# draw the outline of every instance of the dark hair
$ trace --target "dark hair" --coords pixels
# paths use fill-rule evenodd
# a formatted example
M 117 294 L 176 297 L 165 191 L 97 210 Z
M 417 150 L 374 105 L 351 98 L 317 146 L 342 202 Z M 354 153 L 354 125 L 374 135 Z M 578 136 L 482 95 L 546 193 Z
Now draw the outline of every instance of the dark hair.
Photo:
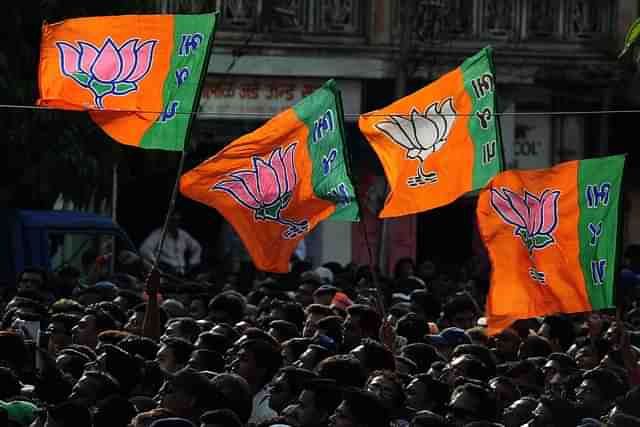
M 191 358 L 197 355 L 200 357 L 204 365 L 201 370 L 215 372 L 223 372 L 225 368 L 225 361 L 223 357 L 220 353 L 210 350 L 201 349 L 192 351 Z
M 120 306 L 111 301 L 102 301 L 97 303 L 92 307 L 95 307 L 105 311 L 108 314 L 120 325 L 124 325 L 127 321 L 127 316 Z
M 306 381 L 303 387 L 303 390 L 309 390 L 314 392 L 314 399 L 317 407 L 324 410 L 330 415 L 333 413 L 340 403 L 341 399 L 341 394 L 336 382 L 330 379 L 322 378 Z
M 339 346 L 343 343 L 343 319 L 339 316 L 332 315 L 320 319 L 317 323 L 317 328 L 326 331 L 326 335 L 333 339 L 335 343 Z
M 165 325 L 169 319 L 169 317 L 166 311 L 161 307 L 158 308 L 158 309 L 160 321 L 161 325 Z M 148 303 L 144 302 L 137 305 L 133 308 L 133 311 L 137 313 L 145 313 L 147 304 Z
M 232 344 L 228 337 L 222 334 L 210 331 L 206 331 L 199 334 L 197 338 L 196 343 L 201 342 L 197 346 L 198 349 L 203 349 L 210 350 L 222 353 L 226 352 L 230 348 Z
M 355 420 L 357 425 L 365 425 L 371 427 L 387 427 L 389 424 L 389 415 L 377 396 L 370 392 L 359 390 L 349 390 L 345 392 L 344 401 L 348 407 L 351 414 Z
M 437 361 L 444 361 L 444 359 L 433 346 L 425 343 L 413 343 L 402 347 L 401 354 L 414 362 L 417 366 L 417 373 L 427 372 L 433 363 Z
M 71 335 L 71 331 L 74 326 L 78 323 L 81 318 L 82 317 L 76 314 L 66 313 L 55 313 L 51 318 L 49 323 L 59 323 L 64 327 L 64 334 Z
M 317 365 L 316 370 L 320 377 L 334 380 L 341 387 L 363 387 L 367 379 L 367 374 L 359 359 L 352 355 L 348 354 L 332 355 L 323 360 Z
M 568 400 L 560 398 L 555 398 L 547 396 L 541 396 L 539 402 L 541 404 L 547 407 L 550 412 L 555 425 L 560 426 L 575 426 L 581 418 L 574 403 Z
M 449 424 L 446 422 L 445 418 L 438 414 L 427 410 L 422 410 L 415 413 L 412 418 L 410 424 L 411 427 L 423 427 L 421 426 L 430 427 L 449 427 Z
M 190 368 L 186 367 L 179 370 L 170 377 L 169 381 L 173 386 L 183 391 L 190 396 L 195 397 L 195 407 L 197 411 L 204 412 L 211 409 L 218 409 L 209 406 L 216 397 L 212 398 L 213 387 L 205 375 Z
M 609 368 L 599 368 L 601 367 L 590 370 L 584 373 L 582 377 L 583 380 L 592 380 L 595 382 L 602 393 L 603 397 L 606 401 L 612 401 L 623 395 L 627 392 L 626 385 L 622 380 L 619 375 Z
M 333 315 L 333 311 L 330 306 L 327 305 L 317 304 L 314 303 L 307 306 L 305 310 L 305 313 L 307 316 L 311 314 L 320 314 L 324 317 L 330 316 Z
M 158 344 L 150 338 L 131 334 L 121 340 L 118 344 L 118 346 L 134 356 L 139 356 L 146 360 L 152 360 L 155 358 L 159 348 Z
M 18 396 L 21 392 L 21 385 L 19 380 L 15 373 L 11 369 L 4 367 L 0 367 L 0 400 L 7 400 L 12 397 Z
M 191 317 L 175 317 L 168 320 L 168 324 L 178 323 L 179 334 L 184 337 L 190 342 L 194 342 L 200 332 L 200 329 L 195 319 Z
M 278 334 L 282 336 L 283 341 L 300 336 L 300 332 L 297 326 L 291 322 L 284 320 L 277 319 L 270 322 L 268 326 L 276 330 Z
M 91 414 L 88 408 L 84 405 L 76 401 L 70 401 L 68 400 L 48 408 L 48 415 L 58 423 L 67 427 L 93 427 L 93 424 Z
M 216 410 L 208 411 L 199 417 L 202 424 L 207 424 L 218 425 L 226 427 L 243 427 L 243 423 L 235 412 L 230 409 L 218 409 Z
M 107 344 L 118 345 L 120 341 L 127 337 L 131 335 L 131 333 L 126 331 L 117 329 L 111 330 L 106 330 L 99 333 L 97 337 L 99 343 L 103 344 Z
M 382 321 L 379 313 L 369 305 L 361 304 L 355 304 L 347 307 L 347 314 L 351 316 L 355 316 L 359 317 L 361 326 L 365 335 L 366 336 L 377 337 Z
M 251 415 L 252 409 L 252 395 L 248 383 L 240 376 L 236 374 L 222 373 L 213 378 L 211 382 L 217 398 L 215 402 L 217 409 L 229 409 L 236 413 L 243 423 L 247 423 Z
M 406 395 L 404 389 L 404 385 L 402 379 L 395 372 L 387 370 L 378 370 L 370 374 L 366 383 L 367 387 L 375 377 L 382 377 L 391 383 L 392 383 L 395 388 L 395 398 L 394 407 L 399 408 L 403 406 L 406 399 Z
M 132 418 L 136 415 L 136 410 L 132 403 L 128 401 L 124 396 L 112 395 L 101 401 L 96 404 L 96 410 L 93 419 L 93 427 L 127 427 Z
M 430 374 L 424 373 L 415 376 L 412 380 L 425 384 L 428 391 L 427 397 L 432 400 L 435 404 L 434 410 L 438 412 L 443 412 L 449 400 L 450 394 L 449 386 L 445 383 L 435 379 Z
M 488 388 L 475 383 L 468 382 L 456 387 L 453 393 L 458 393 L 463 391 L 473 395 L 478 402 L 478 410 L 476 414 L 477 418 L 483 420 L 492 421 L 497 417 L 498 407 L 493 392 Z
M 455 357 L 466 354 L 472 355 L 478 358 L 486 367 L 488 371 L 488 376 L 494 376 L 496 373 L 496 361 L 495 357 L 492 352 L 488 348 L 478 344 L 460 344 L 452 351 L 451 358 L 452 360 Z
M 561 370 L 565 373 L 570 373 L 576 371 L 578 368 L 575 360 L 565 353 L 554 352 L 548 356 L 548 360 L 558 362 Z
M 311 344 L 312 340 L 309 338 L 294 338 L 286 341 L 281 344 L 281 348 L 286 348 L 291 350 L 295 359 L 299 358 L 299 357 L 307 348 Z
M 96 389 L 96 401 L 99 401 L 111 395 L 120 393 L 120 385 L 117 380 L 110 374 L 106 372 L 100 371 L 90 370 L 84 372 L 83 376 L 91 377 L 98 380 L 100 385 Z
M 470 296 L 466 295 L 456 295 L 449 301 L 444 305 L 443 310 L 443 315 L 444 319 L 450 320 L 454 318 L 456 314 L 466 311 L 477 312 L 477 305 Z
M 94 307 L 90 307 L 85 310 L 84 315 L 90 315 L 94 316 L 95 320 L 96 334 L 106 330 L 110 330 L 117 329 L 117 324 L 113 317 L 108 313 L 102 309 Z
M 180 365 L 186 365 L 194 348 L 192 344 L 188 341 L 182 338 L 174 337 L 167 337 L 162 340 L 161 344 L 168 347 L 172 352 L 174 356 L 176 363 Z
M 549 325 L 549 339 L 552 340 L 557 339 L 563 351 L 565 351 L 574 343 L 576 336 L 575 329 L 572 321 L 568 316 L 562 315 L 552 315 L 544 318 L 543 323 Z
M 315 372 L 305 369 L 291 366 L 288 366 L 281 369 L 278 373 L 284 374 L 284 378 L 291 390 L 291 394 L 294 396 L 298 396 L 304 388 L 307 382 L 308 382 L 319 377 Z
M 18 283 L 22 278 L 25 273 L 39 274 L 42 278 L 43 281 L 42 286 L 44 289 L 48 285 L 49 279 L 49 275 L 47 271 L 43 268 L 38 266 L 26 266 L 18 275 L 17 279 Z
M 114 377 L 119 382 L 121 389 L 124 393 L 129 393 L 140 381 L 142 377 L 142 360 L 134 357 L 121 348 L 116 346 L 108 344 L 104 346 L 105 362 L 106 371 Z
M 284 320 L 293 323 L 301 331 L 305 321 L 305 313 L 302 305 L 296 302 L 290 301 L 279 301 L 277 302 L 273 302 L 277 305 L 278 309 L 283 311 L 283 318 L 278 320 Z
M 520 356 L 521 358 L 538 357 L 536 356 L 544 357 L 548 357 L 552 353 L 552 349 L 550 343 L 546 338 L 539 336 L 531 335 L 526 337 L 521 345 Z
M 22 335 L 14 331 L 8 330 L 0 331 L 0 349 L 3 349 L 0 353 L 0 360 L 4 360 L 10 364 L 12 368 L 17 369 L 21 368 L 24 364 L 27 357 L 27 349 Z
M 401 267 L 405 264 L 409 264 L 415 271 L 416 266 L 415 261 L 410 257 L 400 257 L 396 262 L 394 267 L 393 276 L 394 279 L 398 279 Z
M 263 379 L 264 382 L 268 382 L 278 370 L 282 363 L 282 358 L 279 345 L 274 345 L 267 341 L 259 339 L 250 339 L 242 344 L 241 347 L 254 354 L 255 361 L 259 361 L 261 367 L 265 368 L 265 376 Z
M 406 338 L 409 344 L 419 342 L 421 341 L 423 336 L 428 333 L 427 324 L 422 320 L 417 317 L 415 313 L 410 312 L 400 318 L 397 323 L 397 334 Z
M 372 339 L 365 338 L 361 341 L 364 351 L 364 360 L 362 362 L 366 370 L 370 372 L 378 370 L 386 370 L 395 371 L 395 359 L 393 354 L 389 349 L 379 342 Z
M 246 306 L 245 302 L 241 296 L 235 292 L 231 291 L 225 291 L 212 298 L 208 305 L 208 311 L 211 312 L 217 310 L 222 311 L 228 314 L 230 322 L 235 323 L 241 321 L 244 316 Z
M 627 414 L 631 415 L 635 417 L 640 417 L 640 386 L 635 386 L 624 395 L 617 400 L 616 405 L 621 411 Z

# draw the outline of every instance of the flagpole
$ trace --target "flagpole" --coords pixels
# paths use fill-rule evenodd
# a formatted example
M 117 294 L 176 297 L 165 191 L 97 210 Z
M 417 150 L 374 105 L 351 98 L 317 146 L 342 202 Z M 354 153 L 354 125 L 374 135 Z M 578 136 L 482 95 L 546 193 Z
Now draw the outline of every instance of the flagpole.
M 202 90 L 208 70 L 213 44 L 213 40 L 218 20 L 218 16 L 219 12 L 215 11 L 215 15 L 214 26 L 207 42 L 205 57 L 203 63 L 203 69 L 200 74 L 200 79 L 194 97 L 193 104 L 191 107 L 189 120 L 185 134 L 184 142 L 174 184 L 168 209 L 165 218 L 161 234 L 160 243 L 156 249 L 155 258 L 151 272 L 157 269 L 160 254 L 165 241 L 170 218 L 174 210 L 177 197 L 180 180 L 184 166 L 187 148 L 190 143 L 194 120 L 197 115 L 196 113 L 199 108 L 200 99 Z

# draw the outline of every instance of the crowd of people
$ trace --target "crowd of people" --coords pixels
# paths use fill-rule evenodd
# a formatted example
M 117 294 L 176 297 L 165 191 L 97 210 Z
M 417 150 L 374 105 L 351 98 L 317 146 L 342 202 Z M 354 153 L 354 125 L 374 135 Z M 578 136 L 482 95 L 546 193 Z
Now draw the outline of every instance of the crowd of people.
M 428 261 L 400 260 L 389 278 L 366 266 L 329 263 L 319 267 L 294 259 L 289 275 L 264 275 L 247 266 L 224 268 L 222 263 L 184 278 L 165 274 L 132 252 L 119 253 L 114 272 L 80 276 L 69 269 L 52 274 L 29 267 L 19 274 L 15 288 L 3 289 L 0 340 L 0 426 L 87 427 L 278 427 L 370 427 L 503 426 L 507 427 L 640 426 L 640 375 L 639 354 L 640 308 L 636 308 L 636 289 L 640 290 L 640 247 L 631 246 L 620 279 L 625 306 L 619 310 L 573 314 L 556 313 L 540 318 L 520 320 L 496 336 L 487 336 L 483 307 L 489 281 L 471 262 L 454 266 Z

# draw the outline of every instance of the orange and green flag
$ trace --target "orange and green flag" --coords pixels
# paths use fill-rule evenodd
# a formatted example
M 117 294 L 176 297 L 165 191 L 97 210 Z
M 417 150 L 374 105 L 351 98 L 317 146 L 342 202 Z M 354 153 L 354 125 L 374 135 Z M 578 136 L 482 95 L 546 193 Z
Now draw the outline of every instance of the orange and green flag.
M 498 119 L 496 115 L 495 77 L 491 48 L 485 48 L 465 61 L 462 65 L 420 90 L 391 104 L 385 108 L 362 115 L 359 120 L 359 127 L 379 157 L 389 185 L 389 192 L 383 209 L 380 214 L 381 218 L 413 214 L 449 204 L 465 193 L 481 188 L 503 168 L 502 151 Z
M 621 155 L 603 158 L 566 162 L 549 169 L 504 172 L 495 177 L 481 194 L 478 201 L 477 214 L 480 235 L 487 248 L 492 265 L 491 282 L 486 308 L 490 333 L 496 333 L 509 326 L 516 320 L 556 313 L 576 313 L 614 307 L 614 285 L 616 276 L 621 184 L 625 158 Z
M 182 151 L 201 86 L 201 78 L 207 69 L 217 17 L 217 13 L 198 15 L 131 15 L 79 18 L 43 26 L 39 67 L 39 95 L 38 105 L 69 110 L 88 110 L 94 122 L 119 143 L 147 148 Z
M 342 103 L 339 90 L 332 79 L 312 94 L 270 120 L 260 128 L 234 141 L 214 156 L 182 176 L 179 188 L 183 195 L 217 209 L 234 228 L 239 235 L 257 267 L 263 271 L 288 272 L 290 258 L 299 241 L 321 221 L 327 218 L 357 222 L 359 213 L 349 167 L 344 136 Z

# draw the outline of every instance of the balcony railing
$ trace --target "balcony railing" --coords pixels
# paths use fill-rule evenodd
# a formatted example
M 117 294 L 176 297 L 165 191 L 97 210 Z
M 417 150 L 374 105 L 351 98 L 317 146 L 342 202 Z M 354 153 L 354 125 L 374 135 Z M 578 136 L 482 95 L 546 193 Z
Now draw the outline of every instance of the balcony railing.
M 496 40 L 513 41 L 528 40 L 576 42 L 603 39 L 609 37 L 614 28 L 615 16 L 614 0 L 417 0 L 416 12 L 411 14 L 412 36 L 416 39 L 427 42 L 471 39 L 478 40 Z M 406 7 L 407 2 L 396 0 L 394 10 L 395 33 L 400 33 L 400 7 Z
M 221 22 L 220 27 L 221 31 L 242 32 L 283 33 L 306 33 L 317 35 L 362 36 L 364 31 L 363 22 L 364 0 L 214 0 L 216 8 L 221 11 Z

